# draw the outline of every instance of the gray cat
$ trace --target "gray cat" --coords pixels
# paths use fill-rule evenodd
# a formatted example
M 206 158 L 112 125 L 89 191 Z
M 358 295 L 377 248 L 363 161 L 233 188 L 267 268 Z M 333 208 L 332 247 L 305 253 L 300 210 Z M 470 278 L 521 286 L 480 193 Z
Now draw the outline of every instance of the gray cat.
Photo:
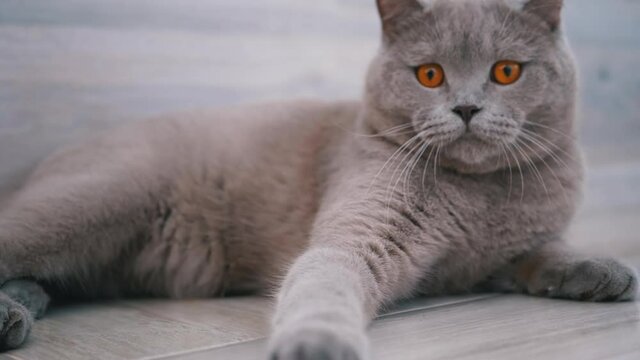
M 621 301 L 634 299 L 638 285 L 634 271 L 614 260 L 583 258 L 565 247 L 563 238 L 580 196 L 582 165 L 574 138 L 575 68 L 560 29 L 561 0 L 377 0 L 383 24 L 383 43 L 369 70 L 363 102 L 344 103 L 293 102 L 187 114 L 141 122 L 57 153 L 39 166 L 21 189 L 2 205 L 0 217 L 0 314 L 3 318 L 0 341 L 5 350 L 22 345 L 34 319 L 42 315 L 50 297 L 83 298 L 149 295 L 175 298 L 204 297 L 280 289 L 269 353 L 272 359 L 369 359 L 365 328 L 383 306 L 411 296 L 462 293 L 482 289 L 588 301 Z

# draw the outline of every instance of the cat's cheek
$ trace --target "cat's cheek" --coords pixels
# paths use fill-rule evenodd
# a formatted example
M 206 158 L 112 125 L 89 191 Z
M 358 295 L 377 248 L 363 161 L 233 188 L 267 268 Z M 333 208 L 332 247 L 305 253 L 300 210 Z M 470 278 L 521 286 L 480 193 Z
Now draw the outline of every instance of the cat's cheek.
M 522 78 L 516 93 L 519 99 L 520 100 L 515 100 L 520 106 L 520 108 L 526 111 L 537 107 L 545 101 L 545 91 L 550 87 L 551 83 L 549 73 L 541 68 L 537 68 L 533 69 L 528 69 L 529 70 Z
M 500 104 L 503 104 L 503 107 L 507 109 L 511 109 L 511 111 L 501 111 L 509 114 L 508 115 L 514 116 L 522 112 L 527 113 L 538 107 L 545 101 L 543 95 L 545 87 L 543 79 L 535 78 L 536 74 L 528 74 L 521 79 L 519 83 L 505 87 L 499 88 L 497 92 Z

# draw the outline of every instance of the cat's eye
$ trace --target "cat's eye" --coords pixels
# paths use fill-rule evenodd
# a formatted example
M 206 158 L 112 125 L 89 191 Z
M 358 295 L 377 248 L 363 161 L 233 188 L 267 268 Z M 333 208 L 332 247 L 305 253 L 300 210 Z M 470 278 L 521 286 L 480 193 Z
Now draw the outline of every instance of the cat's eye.
M 521 75 L 522 71 L 522 64 L 518 63 L 519 62 L 504 60 L 506 61 L 500 61 L 495 64 L 492 70 L 492 80 L 497 83 L 501 85 L 510 85 L 518 81 Z
M 424 86 L 428 88 L 435 88 L 440 87 L 444 83 L 445 75 L 443 68 L 437 64 L 426 64 L 417 68 L 416 73 L 418 81 Z

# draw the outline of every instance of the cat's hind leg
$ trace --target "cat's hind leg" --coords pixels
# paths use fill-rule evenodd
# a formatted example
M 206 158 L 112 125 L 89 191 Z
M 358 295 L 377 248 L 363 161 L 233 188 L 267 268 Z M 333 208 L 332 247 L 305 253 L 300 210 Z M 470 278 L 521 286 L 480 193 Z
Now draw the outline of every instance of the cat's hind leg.
M 18 279 L 32 279 L 43 282 L 61 284 L 73 284 L 71 291 L 99 293 L 103 285 L 92 280 L 114 259 L 125 250 L 139 228 L 146 209 L 134 208 L 136 201 L 126 202 L 127 190 L 118 189 L 118 179 L 108 176 L 93 178 L 80 173 L 66 176 L 44 178 L 36 184 L 29 184 L 16 195 L 0 214 L 0 315 L 0 350 L 14 349 L 22 345 L 27 338 L 34 320 L 42 315 L 48 302 L 48 296 L 35 282 Z
M 154 209 L 146 189 L 138 189 L 128 182 L 125 174 L 82 174 L 46 179 L 34 185 L 29 185 L 18 194 L 0 215 L 0 284 L 13 279 L 32 278 L 38 281 L 94 280 L 96 274 L 124 253 L 149 225 Z
M 7 350 L 14 349 L 21 346 L 25 341 L 29 334 L 34 321 L 43 316 L 49 303 L 49 297 L 42 287 L 33 281 L 25 280 L 14 280 L 6 283 L 0 288 L 0 350 Z
M 25 185 L 5 204 L 0 212 L 0 284 L 16 279 L 33 279 L 38 282 L 61 284 L 76 292 L 86 289 L 93 296 L 100 296 L 103 284 L 96 280 L 108 269 L 112 269 L 115 262 L 133 254 L 142 244 L 148 235 L 152 221 L 158 216 L 159 203 L 165 183 L 158 172 L 153 153 L 144 146 L 133 146 L 125 152 L 122 144 L 112 144 L 117 138 L 101 146 L 92 144 L 70 149 L 44 162 Z

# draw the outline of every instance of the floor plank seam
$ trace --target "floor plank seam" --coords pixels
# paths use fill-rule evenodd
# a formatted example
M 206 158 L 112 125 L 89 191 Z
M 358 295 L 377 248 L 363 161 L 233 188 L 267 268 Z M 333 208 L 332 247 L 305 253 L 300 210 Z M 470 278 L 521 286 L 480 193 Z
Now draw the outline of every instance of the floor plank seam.
M 266 339 L 266 337 L 261 337 L 250 340 L 241 341 L 224 344 L 222 345 L 206 346 L 166 354 L 137 358 L 137 360 L 158 360 L 172 358 L 179 356 L 190 355 L 199 353 L 203 353 L 214 350 L 217 350 L 229 347 L 252 343 Z
M 469 299 L 461 299 L 458 301 L 448 303 L 426 306 L 419 307 L 381 315 L 377 317 L 376 316 L 376 320 L 390 318 L 398 315 L 402 315 L 420 312 L 425 312 L 431 310 L 439 309 L 476 302 L 479 302 L 488 300 L 503 296 L 504 294 L 495 293 L 497 294 L 488 294 L 485 296 L 480 297 L 476 297 Z
M 10 359 L 17 360 L 24 360 L 24 359 L 16 355 L 8 354 L 2 354 L 3 356 L 1 357 L 6 357 Z

